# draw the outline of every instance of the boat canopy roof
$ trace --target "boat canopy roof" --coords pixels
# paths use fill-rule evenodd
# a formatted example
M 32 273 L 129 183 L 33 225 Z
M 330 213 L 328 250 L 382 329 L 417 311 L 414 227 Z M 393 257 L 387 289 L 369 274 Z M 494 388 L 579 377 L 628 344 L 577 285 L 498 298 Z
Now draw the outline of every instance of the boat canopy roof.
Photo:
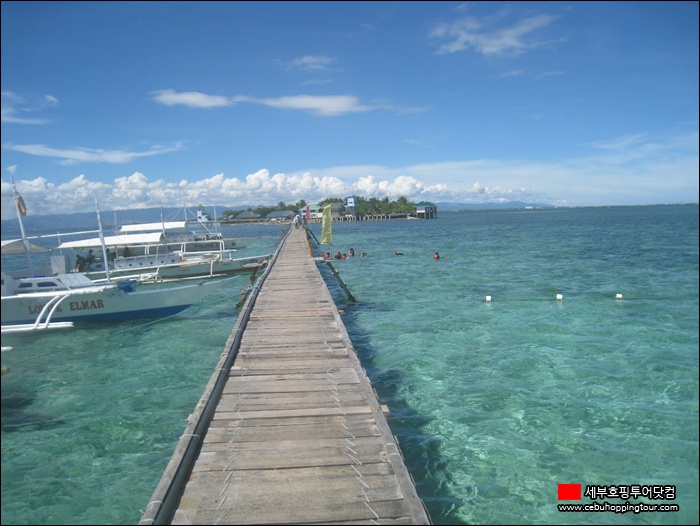
M 187 221 L 175 221 L 173 222 L 167 222 L 145 223 L 124 225 L 120 228 L 120 232 L 124 233 L 133 232 L 145 232 L 169 230 L 177 229 L 181 230 L 185 229 L 187 225 Z
M 2 240 L 1 253 L 3 255 L 21 254 L 25 252 L 24 241 L 21 239 L 16 239 L 14 240 Z M 29 244 L 29 248 L 31 252 L 48 252 L 48 249 L 45 248 L 30 242 Z
M 162 232 L 152 232 L 148 233 L 111 236 L 104 236 L 105 245 L 109 247 L 131 245 L 146 244 L 161 243 L 163 235 Z M 101 247 L 101 242 L 100 237 L 61 243 L 57 248 L 61 249 L 69 248 L 74 249 L 81 249 Z

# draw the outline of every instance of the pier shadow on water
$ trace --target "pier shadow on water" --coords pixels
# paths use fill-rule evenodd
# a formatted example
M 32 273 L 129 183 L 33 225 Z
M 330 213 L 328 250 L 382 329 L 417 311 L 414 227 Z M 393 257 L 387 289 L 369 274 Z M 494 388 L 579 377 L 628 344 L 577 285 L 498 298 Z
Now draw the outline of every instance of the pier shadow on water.
M 13 388 L 7 388 L 3 385 L 1 397 L 1 422 L 2 432 L 12 432 L 31 431 L 39 429 L 49 429 L 63 424 L 64 422 L 43 413 L 31 410 L 31 406 L 37 396 L 29 391 L 17 390 Z
M 451 484 L 446 460 L 440 456 L 440 439 L 423 431 L 433 421 L 411 407 L 401 394 L 404 381 L 400 371 L 393 369 L 386 369 L 376 365 L 376 358 L 381 351 L 372 346 L 370 336 L 357 322 L 358 317 L 369 309 L 381 316 L 382 307 L 362 302 L 349 302 L 347 296 L 331 273 L 321 266 L 321 272 L 335 302 L 354 348 L 377 394 L 380 403 L 389 407 L 390 413 L 387 417 L 387 422 L 399 445 L 407 468 L 413 478 L 418 495 L 424 503 L 433 524 L 463 524 L 454 511 L 467 504 L 462 497 L 452 494 L 449 489 Z

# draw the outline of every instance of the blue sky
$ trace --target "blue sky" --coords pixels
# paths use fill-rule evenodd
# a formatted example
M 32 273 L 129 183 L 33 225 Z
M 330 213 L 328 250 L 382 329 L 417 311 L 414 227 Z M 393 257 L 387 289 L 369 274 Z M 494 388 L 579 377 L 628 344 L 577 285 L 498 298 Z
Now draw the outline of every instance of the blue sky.
M 2 175 L 3 219 L 11 217 L 11 172 L 31 215 L 92 210 L 96 195 L 103 210 L 188 205 L 258 206 L 354 195 L 471 203 L 521 201 L 573 206 L 698 202 L 698 2 L 12 2 L 2 2 Z

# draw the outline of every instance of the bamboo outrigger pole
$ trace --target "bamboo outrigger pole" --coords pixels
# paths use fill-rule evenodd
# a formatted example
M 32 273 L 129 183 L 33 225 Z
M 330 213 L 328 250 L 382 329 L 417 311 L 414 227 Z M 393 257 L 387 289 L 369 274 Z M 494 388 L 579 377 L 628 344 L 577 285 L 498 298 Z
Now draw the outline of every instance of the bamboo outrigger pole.
M 346 293 L 350 302 L 355 303 L 356 301 L 354 297 L 349 290 L 347 286 L 333 266 L 328 260 L 326 262 L 331 271 L 338 281 L 341 287 Z

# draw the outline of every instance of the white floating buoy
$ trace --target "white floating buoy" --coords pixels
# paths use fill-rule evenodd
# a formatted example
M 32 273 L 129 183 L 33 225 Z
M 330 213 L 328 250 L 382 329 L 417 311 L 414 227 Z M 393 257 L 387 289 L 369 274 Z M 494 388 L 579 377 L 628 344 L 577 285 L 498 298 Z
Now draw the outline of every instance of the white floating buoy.
M 492 297 L 487 295 L 485 298 L 486 303 L 487 302 L 491 302 L 492 298 Z
M 619 300 L 623 299 L 623 295 L 618 293 L 617 295 L 616 293 L 615 299 Z
M 561 294 L 557 294 L 556 296 L 556 300 L 561 300 L 563 299 L 563 295 Z

